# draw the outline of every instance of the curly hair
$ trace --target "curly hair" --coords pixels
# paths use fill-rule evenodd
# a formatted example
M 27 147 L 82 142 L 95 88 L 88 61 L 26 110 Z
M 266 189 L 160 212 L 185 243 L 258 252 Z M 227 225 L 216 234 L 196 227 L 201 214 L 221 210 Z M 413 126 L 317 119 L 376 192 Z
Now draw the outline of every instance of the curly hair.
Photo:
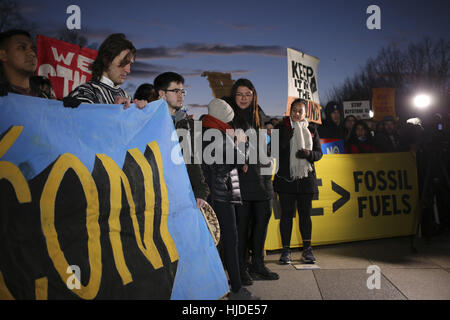
M 92 79 L 99 82 L 101 78 L 104 71 L 108 69 L 115 57 L 117 57 L 122 51 L 127 50 L 131 50 L 124 58 L 121 62 L 120 67 L 128 64 L 135 58 L 136 54 L 136 49 L 131 41 L 127 40 L 125 35 L 121 33 L 116 34 L 112 34 L 107 37 L 101 45 L 98 51 L 98 54 L 96 59 L 91 66 L 92 74 Z

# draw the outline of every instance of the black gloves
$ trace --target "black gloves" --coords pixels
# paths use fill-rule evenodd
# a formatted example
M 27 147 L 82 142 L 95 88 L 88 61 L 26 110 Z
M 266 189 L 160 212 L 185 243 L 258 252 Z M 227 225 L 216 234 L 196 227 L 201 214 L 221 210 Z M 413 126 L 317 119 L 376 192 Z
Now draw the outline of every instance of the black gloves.
M 67 96 L 62 99 L 64 107 L 71 108 L 77 108 L 81 103 L 82 102 L 77 99 L 72 97 Z
M 311 153 L 311 151 L 309 150 L 303 149 L 301 149 L 297 151 L 295 156 L 300 159 L 306 159 L 310 157 Z

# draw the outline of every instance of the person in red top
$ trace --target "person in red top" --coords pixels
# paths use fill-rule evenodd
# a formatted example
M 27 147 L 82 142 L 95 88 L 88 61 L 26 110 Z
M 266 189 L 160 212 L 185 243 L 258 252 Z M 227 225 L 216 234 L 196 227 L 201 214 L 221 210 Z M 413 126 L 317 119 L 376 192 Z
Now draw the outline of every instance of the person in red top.
M 367 125 L 363 120 L 360 120 L 355 123 L 351 132 L 350 137 L 348 141 L 345 146 L 345 153 L 351 154 L 368 153 L 377 153 L 378 151 L 374 145 L 372 137 L 369 129 Z

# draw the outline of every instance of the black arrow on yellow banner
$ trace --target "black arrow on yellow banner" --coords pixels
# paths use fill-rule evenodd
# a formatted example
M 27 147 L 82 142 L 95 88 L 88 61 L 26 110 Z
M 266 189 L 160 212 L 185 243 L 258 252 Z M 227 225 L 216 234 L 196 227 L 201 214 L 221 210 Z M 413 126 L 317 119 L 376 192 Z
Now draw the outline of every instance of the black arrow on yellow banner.
M 342 207 L 350 198 L 350 193 L 346 190 L 337 184 L 333 181 L 331 181 L 332 185 L 332 190 L 341 195 L 341 198 L 334 202 L 333 205 L 333 213 Z

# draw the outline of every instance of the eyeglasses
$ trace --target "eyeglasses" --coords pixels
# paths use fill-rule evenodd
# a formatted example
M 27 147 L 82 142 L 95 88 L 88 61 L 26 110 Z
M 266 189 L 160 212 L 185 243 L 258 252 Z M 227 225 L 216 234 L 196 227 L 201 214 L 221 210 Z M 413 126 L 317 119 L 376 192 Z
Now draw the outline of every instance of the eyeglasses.
M 184 97 L 186 95 L 187 91 L 184 89 L 180 89 L 176 88 L 178 89 L 164 90 L 166 92 L 172 92 L 176 94 L 177 94 L 181 93 Z
M 235 95 L 237 96 L 235 97 L 242 97 L 244 96 L 248 98 L 253 96 L 253 92 L 250 91 L 250 92 L 245 93 L 245 94 L 237 92 Z

